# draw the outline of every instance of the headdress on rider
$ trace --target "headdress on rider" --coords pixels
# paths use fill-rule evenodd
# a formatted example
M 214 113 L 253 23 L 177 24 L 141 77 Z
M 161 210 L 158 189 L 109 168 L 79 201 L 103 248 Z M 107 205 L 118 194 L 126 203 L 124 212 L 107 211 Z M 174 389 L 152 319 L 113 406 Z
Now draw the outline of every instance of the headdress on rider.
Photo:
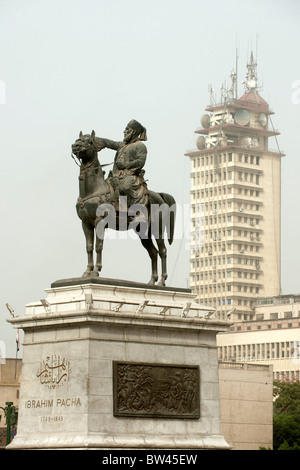
M 147 137 L 146 128 L 142 126 L 139 122 L 133 119 L 128 124 L 129 127 L 135 131 L 136 131 L 138 136 L 140 140 L 146 141 L 147 139 Z

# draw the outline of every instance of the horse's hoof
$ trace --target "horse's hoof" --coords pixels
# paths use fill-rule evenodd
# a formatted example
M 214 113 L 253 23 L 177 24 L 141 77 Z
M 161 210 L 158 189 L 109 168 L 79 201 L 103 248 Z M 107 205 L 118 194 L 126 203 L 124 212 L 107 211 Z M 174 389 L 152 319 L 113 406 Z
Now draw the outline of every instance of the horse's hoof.
M 164 286 L 162 287 L 166 286 L 165 280 L 167 280 L 163 277 L 161 277 L 157 285 L 160 286 Z
M 91 271 L 88 271 L 88 270 L 84 272 L 82 276 L 82 278 L 86 278 L 91 276 Z
M 95 278 L 99 277 L 99 272 L 97 271 L 93 271 L 90 273 L 90 277 Z
M 157 278 L 156 280 L 151 278 L 149 282 L 148 281 L 148 285 L 155 285 L 156 281 L 157 283 Z

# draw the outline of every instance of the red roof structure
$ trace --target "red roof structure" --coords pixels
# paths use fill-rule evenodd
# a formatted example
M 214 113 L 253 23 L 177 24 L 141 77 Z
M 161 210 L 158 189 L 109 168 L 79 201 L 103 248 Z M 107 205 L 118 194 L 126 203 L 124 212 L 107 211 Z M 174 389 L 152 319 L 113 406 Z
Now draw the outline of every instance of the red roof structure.
M 242 102 L 252 107 L 258 107 L 260 111 L 269 113 L 269 105 L 259 94 L 255 89 L 253 89 L 248 92 L 245 92 L 242 97 L 238 99 L 239 105 Z

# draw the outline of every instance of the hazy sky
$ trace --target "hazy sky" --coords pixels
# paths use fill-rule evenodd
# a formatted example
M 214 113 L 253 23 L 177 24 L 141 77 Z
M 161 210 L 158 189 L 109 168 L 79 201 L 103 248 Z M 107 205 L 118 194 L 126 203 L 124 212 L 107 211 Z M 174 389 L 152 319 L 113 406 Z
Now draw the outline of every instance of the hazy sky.
M 98 136 L 122 140 L 124 127 L 134 117 L 148 129 L 148 156 L 145 168 L 149 189 L 173 194 L 183 214 L 189 201 L 189 183 L 190 163 L 184 153 L 195 146 L 194 130 L 200 126 L 200 118 L 209 102 L 208 87 L 210 82 L 217 91 L 224 80 L 230 83 L 229 76 L 235 64 L 236 45 L 239 55 L 238 78 L 240 96 L 244 91 L 242 83 L 251 49 L 258 50 L 258 75 L 263 87 L 261 93 L 275 112 L 273 123 L 281 132 L 277 142 L 286 155 L 282 167 L 282 293 L 300 293 L 299 271 L 300 257 L 298 246 L 299 230 L 300 132 L 300 2 L 296 0 L 253 0 L 249 2 L 232 0 L 210 2 L 199 0 L 0 0 L 0 146 L 1 164 L 0 179 L 1 228 L 0 237 L 1 270 L 0 305 L 0 341 L 5 343 L 7 357 L 14 357 L 16 332 L 6 321 L 9 315 L 4 303 L 9 302 L 17 314 L 25 314 L 25 304 L 45 297 L 44 289 L 57 279 L 81 276 L 86 266 L 85 240 L 75 208 L 78 191 L 78 168 L 70 157 L 71 146 L 81 130 L 88 134 L 94 129 Z M 138 240 L 110 240 L 105 241 L 103 276 L 149 282 L 151 262 Z M 190 255 L 186 244 L 177 239 L 168 251 L 169 285 L 187 287 Z M 110 163 L 115 153 L 107 149 L 99 153 L 100 163 Z

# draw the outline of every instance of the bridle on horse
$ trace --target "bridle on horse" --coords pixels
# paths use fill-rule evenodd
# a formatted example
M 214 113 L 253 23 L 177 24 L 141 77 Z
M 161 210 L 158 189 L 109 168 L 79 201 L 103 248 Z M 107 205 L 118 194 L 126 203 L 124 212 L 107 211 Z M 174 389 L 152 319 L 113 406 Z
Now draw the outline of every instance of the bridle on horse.
M 85 166 L 87 167 L 82 167 L 82 163 L 80 163 L 80 161 L 78 157 L 72 152 L 71 151 L 71 156 L 74 161 L 78 167 L 79 166 L 81 169 L 81 171 L 84 171 L 89 168 L 93 165 L 97 158 L 97 151 L 93 160 L 90 164 L 91 165 Z M 104 164 L 100 164 L 101 168 L 112 165 L 115 162 L 111 162 L 111 163 Z M 78 161 L 75 160 L 77 159 Z

